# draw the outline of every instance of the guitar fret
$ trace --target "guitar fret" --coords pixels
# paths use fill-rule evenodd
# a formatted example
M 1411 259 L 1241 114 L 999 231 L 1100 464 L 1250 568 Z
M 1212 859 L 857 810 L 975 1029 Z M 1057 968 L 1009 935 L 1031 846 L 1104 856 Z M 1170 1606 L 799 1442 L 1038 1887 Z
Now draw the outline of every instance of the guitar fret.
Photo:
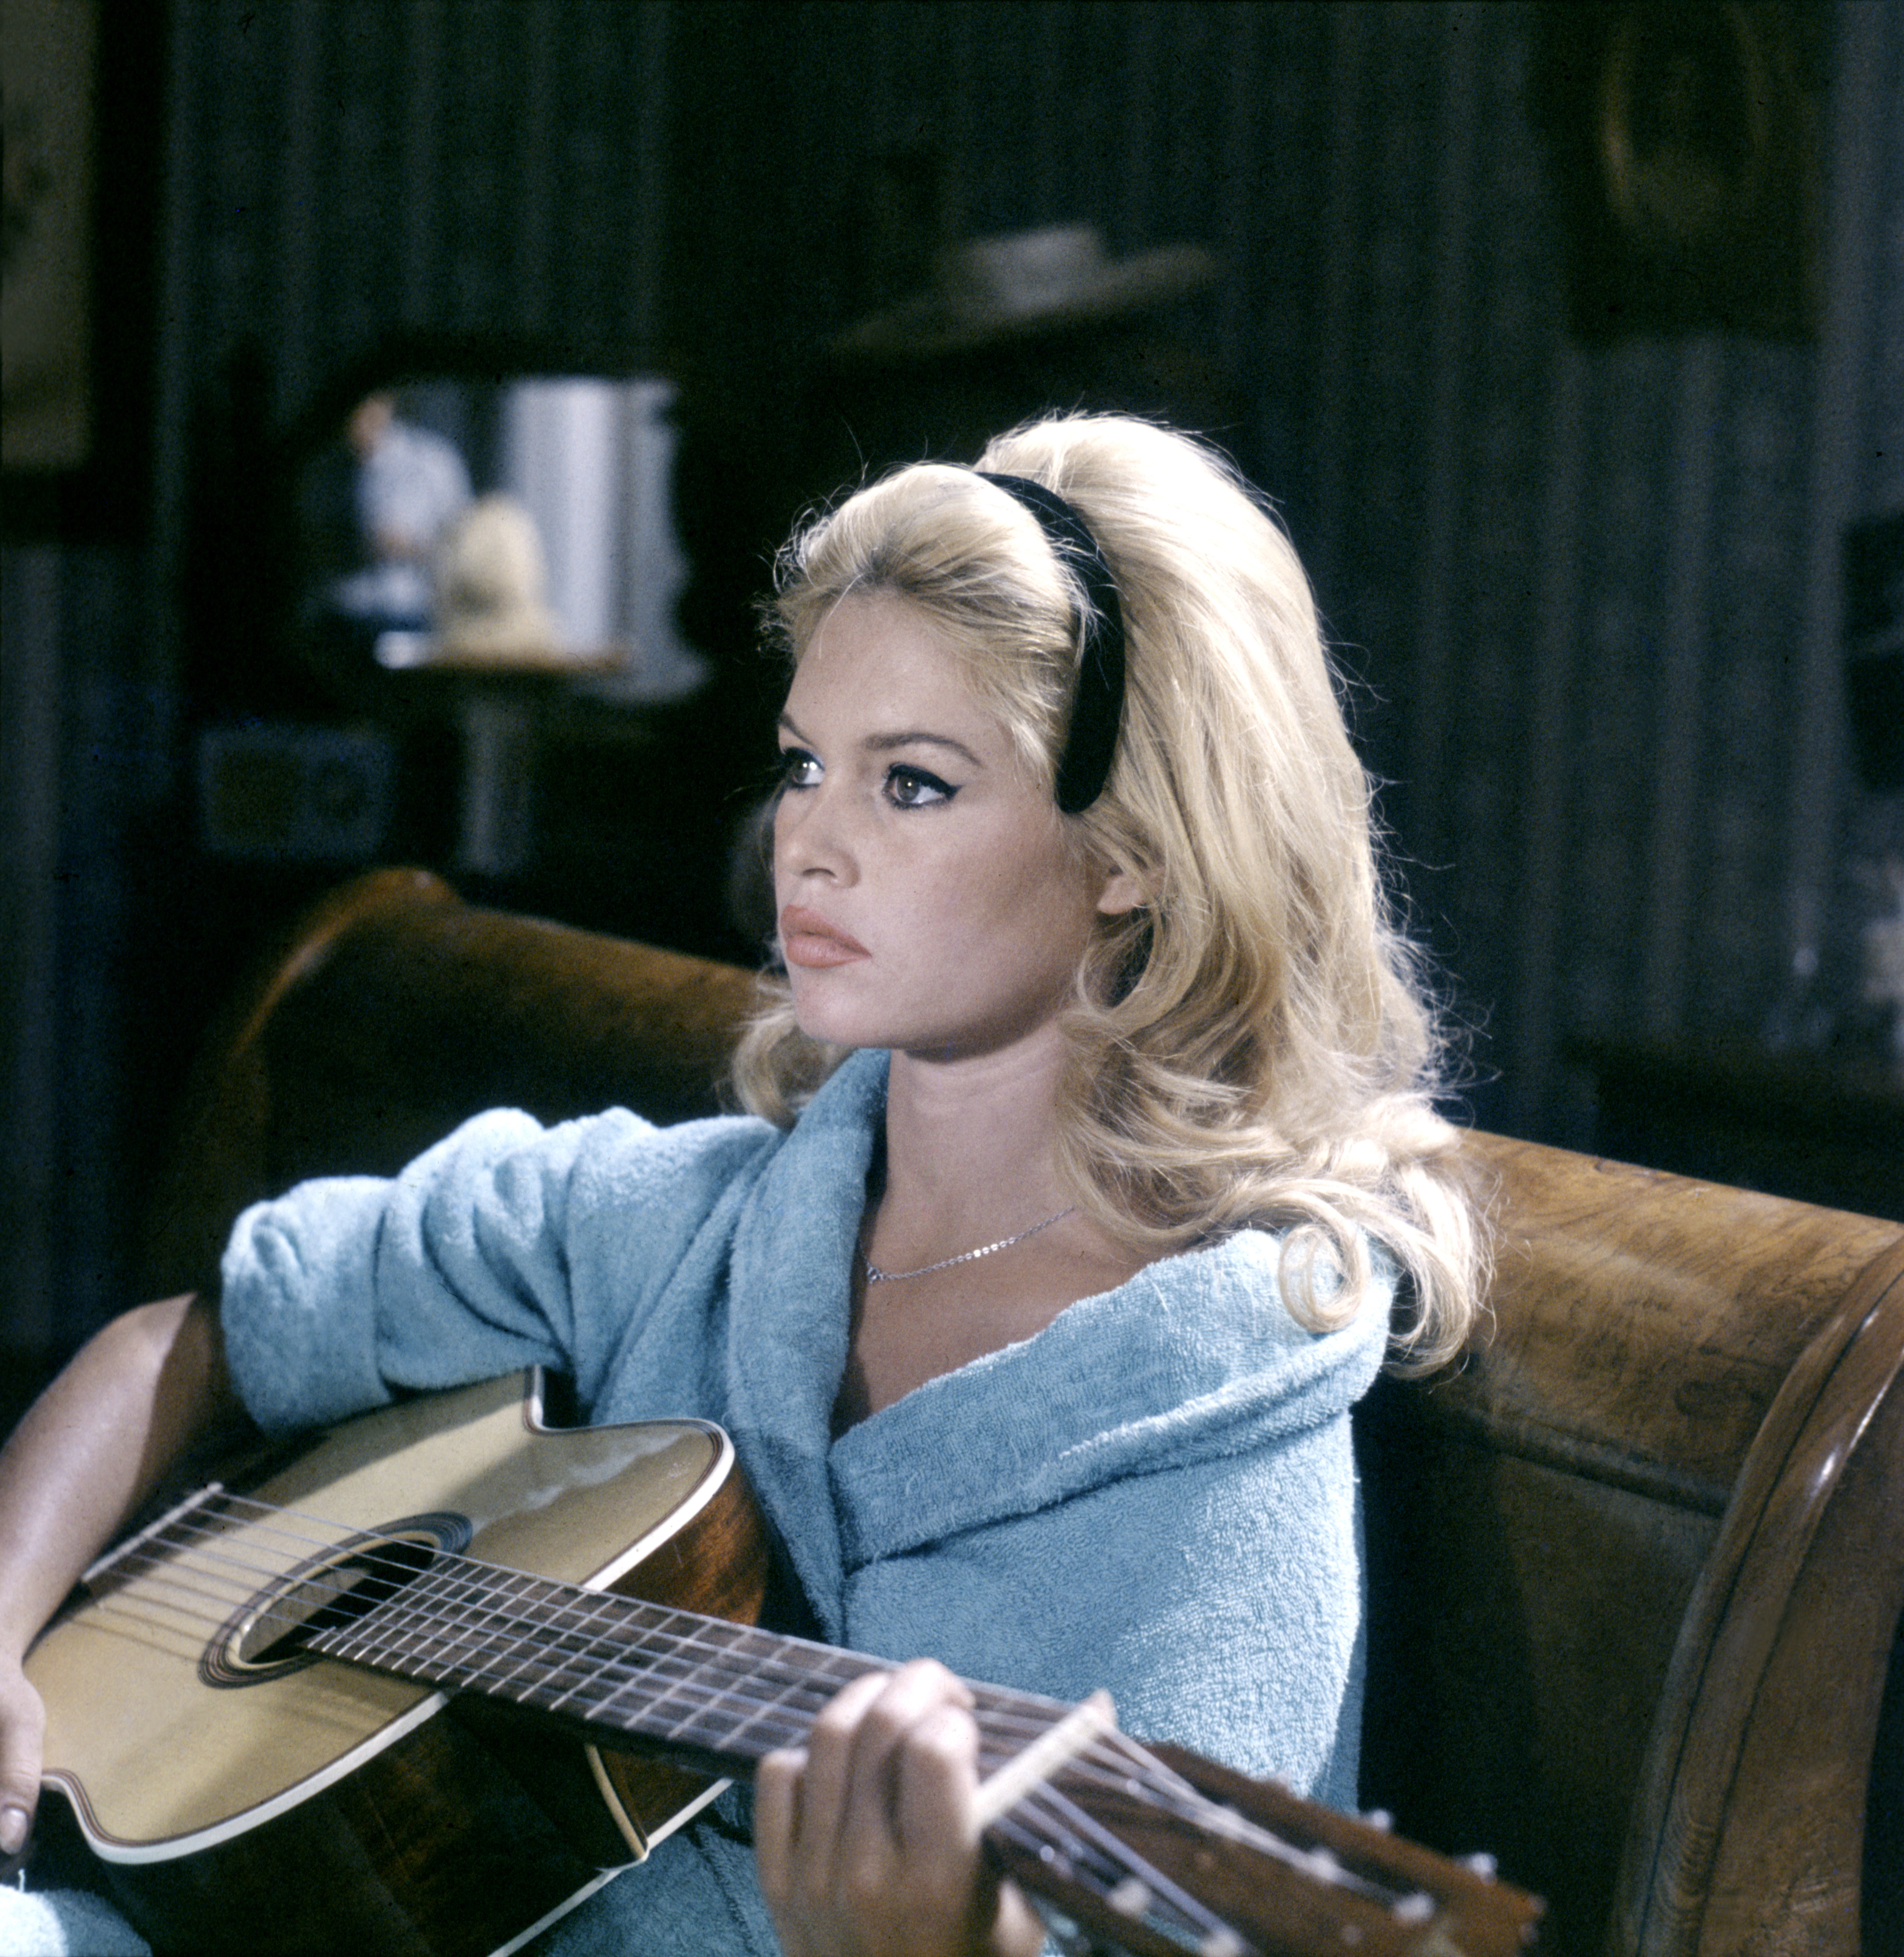
M 750 1672 L 746 1661 L 767 1657 L 786 1663 L 790 1653 L 805 1650 L 795 1642 L 694 1615 L 614 1599 L 616 1636 L 607 1654 L 626 1671 L 631 1660 L 640 1661 L 640 1671 L 611 1683 L 596 1677 L 580 1680 L 564 1698 L 582 1701 L 580 1715 L 635 1736 L 688 1744 L 743 1759 L 754 1758 L 809 1723 L 824 1700 L 799 1673 L 780 1684 Z M 751 1730 L 778 1715 L 786 1729 L 761 1741 Z M 745 1692 L 751 1694 L 736 1712 L 716 1712 L 717 1702 Z M 773 1688 L 765 1703 L 759 1697 L 763 1687 Z M 790 1704 L 803 1691 L 809 1702 Z M 710 1652 L 705 1658 L 692 1655 L 697 1649 Z M 791 1705 L 791 1724 L 783 1717 Z
M 472 1627 L 495 1649 L 486 1671 L 486 1687 L 493 1693 L 520 1701 L 527 1700 L 535 1680 L 525 1689 L 520 1682 L 523 1672 L 541 1658 L 534 1645 L 514 1624 L 492 1628 L 488 1620 L 497 1614 L 493 1605 L 487 1605 Z M 517 1599 L 533 1593 L 537 1587 L 534 1579 L 522 1579 L 523 1589 L 513 1589 L 504 1586 L 504 1595 Z
M 551 1614 L 555 1627 L 552 1656 L 542 1668 L 542 1675 L 531 1690 L 537 1694 L 534 1702 L 547 1711 L 559 1710 L 606 1665 L 618 1661 L 618 1644 L 605 1630 L 603 1601 L 597 1593 L 573 1593 L 551 1586 L 564 1600 L 560 1608 Z
M 354 1623 L 318 1634 L 312 1645 L 336 1657 L 387 1665 L 435 1684 L 473 1689 L 547 1710 L 576 1710 L 580 1717 L 634 1734 L 720 1747 L 784 1706 L 806 1686 L 798 1675 L 781 1686 L 766 1706 L 748 1701 L 738 1715 L 716 1716 L 713 1705 L 743 1690 L 729 1659 L 776 1651 L 776 1640 L 698 1617 L 498 1569 L 468 1572 L 454 1568 L 422 1572 Z M 641 1668 L 601 1695 L 603 1668 L 626 1671 L 634 1662 Z M 716 1663 L 687 1655 L 694 1645 L 715 1645 Z M 804 1724 L 818 1709 L 818 1701 L 799 1709 Z
M 690 1655 L 701 1620 L 618 1598 L 603 1598 L 596 1615 L 604 1621 L 604 1630 L 594 1643 L 606 1664 L 576 1677 L 562 1696 L 565 1709 L 572 1705 L 578 1716 L 633 1735 L 662 1737 L 672 1728 L 656 1708 L 680 1693 L 707 1690 L 701 1663 Z
M 584 1698 L 580 1716 L 603 1718 L 606 1701 L 586 1702 L 588 1693 L 601 1690 L 603 1671 L 642 1661 L 645 1668 L 640 1677 L 646 1683 L 674 1658 L 671 1649 L 665 1644 L 657 1649 L 653 1644 L 654 1626 L 646 1620 L 653 1608 L 599 1593 L 590 1593 L 591 1607 L 583 1620 L 590 1633 L 590 1641 L 576 1655 L 596 1660 L 593 1670 L 577 1667 L 575 1677 L 555 1701 L 555 1707 L 565 1709 L 570 1700 Z
M 795 1694 L 811 1692 L 809 1681 L 797 1678 L 789 1680 L 773 1696 L 761 1704 L 726 1734 L 726 1749 L 738 1751 L 740 1741 L 776 1715 L 784 1710 Z M 802 1708 L 798 1716 L 802 1733 L 811 1726 L 818 1708 Z M 784 1744 L 783 1739 L 776 1739 L 773 1745 Z
M 467 1643 L 470 1627 L 454 1611 L 455 1585 L 432 1573 L 413 1583 L 365 1623 L 366 1633 L 374 1629 L 381 1642 L 394 1652 L 407 1654 L 440 1682 L 458 1671 L 470 1668 L 462 1649 Z
M 468 1579 L 454 1573 L 431 1570 L 415 1579 L 345 1631 L 326 1636 L 322 1644 L 335 1655 L 367 1662 L 381 1658 L 438 1684 L 488 1680 L 487 1659 L 479 1648 L 484 1636 L 494 1642 L 495 1631 L 470 1620 L 468 1597 L 473 1589 Z
M 664 1740 L 675 1738 L 691 1723 L 691 1719 L 673 1720 L 664 1715 L 663 1709 L 685 1690 L 701 1688 L 701 1662 L 691 1659 L 682 1661 L 682 1668 L 661 1692 L 625 1709 L 617 1703 L 627 1695 L 652 1686 L 651 1677 L 640 1675 L 618 1684 L 590 1710 L 593 1717 L 612 1721 L 628 1731 Z M 665 1621 L 653 1628 L 656 1633 L 666 1636 L 669 1628 Z M 690 1621 L 683 1613 L 669 1613 L 683 1623 Z M 676 1647 L 687 1641 L 677 1635 L 673 1641 Z
M 547 1668 L 548 1697 L 541 1702 L 546 1710 L 571 1712 L 579 1696 L 584 1701 L 574 1716 L 591 1717 L 594 1709 L 586 1703 L 586 1693 L 599 1687 L 603 1671 L 627 1667 L 642 1655 L 640 1644 L 628 1633 L 636 1627 L 640 1608 L 627 1601 L 589 1592 L 574 1598 L 565 1614 L 571 1620 L 561 1640 L 561 1662 Z M 580 1608 L 585 1595 L 587 1608 Z
M 492 1580 L 481 1587 L 466 1576 L 450 1574 L 437 1589 L 442 1601 L 451 1608 L 445 1642 L 453 1664 L 494 1695 L 520 1699 L 523 1694 L 511 1689 L 523 1668 L 536 1662 L 540 1655 L 520 1627 L 520 1613 L 514 1620 L 498 1608 L 497 1598 L 512 1602 L 533 1596 L 539 1586 L 537 1580 L 514 1572 Z
M 814 1649 L 754 1629 L 723 1624 L 709 1627 L 704 1636 L 718 1636 L 732 1682 L 722 1687 L 720 1696 L 731 1699 L 745 1687 L 755 1695 L 736 1718 L 730 1712 L 716 1750 L 751 1760 L 795 1737 L 803 1737 L 833 1690 L 815 1685 Z M 849 1661 L 846 1676 L 857 1676 L 878 1662 L 864 1658 Z M 700 1716 L 714 1737 L 712 1704 Z M 678 1729 L 691 1734 L 696 1722 L 691 1718 Z M 778 1731 L 763 1734 L 759 1729 L 777 1721 Z M 835 1654 L 824 1654 L 829 1668 Z M 776 1680 L 775 1667 L 784 1675 Z

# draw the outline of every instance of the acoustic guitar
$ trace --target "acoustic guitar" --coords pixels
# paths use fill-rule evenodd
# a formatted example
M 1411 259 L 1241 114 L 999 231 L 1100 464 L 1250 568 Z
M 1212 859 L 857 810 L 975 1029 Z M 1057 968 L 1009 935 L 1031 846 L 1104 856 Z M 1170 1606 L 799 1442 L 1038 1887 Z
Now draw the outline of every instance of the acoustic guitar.
M 27 1671 L 48 1703 L 46 1767 L 115 1899 L 161 1952 L 479 1957 L 512 1951 L 631 1864 L 807 1725 L 843 1683 L 882 1661 L 754 1627 L 769 1580 L 764 1532 L 720 1430 L 697 1421 L 553 1429 L 533 1372 L 398 1405 L 331 1429 L 246 1494 L 212 1484 L 106 1554 L 30 1653 Z M 1137 1746 L 1100 1709 L 976 1685 L 987 1851 L 1036 1899 L 1059 1943 L 1077 1951 L 1293 1957 L 1509 1957 L 1529 1940 L 1541 1905 L 1475 1863 L 1460 1863 L 1170 1746 Z

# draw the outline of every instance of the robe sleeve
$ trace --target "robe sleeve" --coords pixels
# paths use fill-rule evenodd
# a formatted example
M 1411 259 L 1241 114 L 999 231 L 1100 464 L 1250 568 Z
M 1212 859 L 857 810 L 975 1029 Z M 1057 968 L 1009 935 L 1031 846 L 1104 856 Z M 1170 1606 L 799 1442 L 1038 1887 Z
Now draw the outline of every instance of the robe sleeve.
M 585 1399 L 592 1396 L 631 1322 L 639 1322 L 682 1263 L 732 1215 L 735 1193 L 779 1138 L 765 1123 L 729 1118 L 660 1130 L 622 1110 L 546 1128 L 521 1112 L 498 1109 L 469 1121 L 394 1178 L 315 1180 L 243 1212 L 223 1259 L 223 1318 L 228 1360 L 245 1404 L 267 1432 L 286 1432 L 387 1403 L 403 1392 L 440 1389 L 537 1364 L 573 1374 Z

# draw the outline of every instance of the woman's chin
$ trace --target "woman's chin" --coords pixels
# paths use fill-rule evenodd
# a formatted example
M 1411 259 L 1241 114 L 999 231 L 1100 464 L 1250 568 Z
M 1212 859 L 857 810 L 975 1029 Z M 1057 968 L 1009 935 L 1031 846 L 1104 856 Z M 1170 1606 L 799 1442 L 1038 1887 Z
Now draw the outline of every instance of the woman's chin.
M 823 988 L 805 985 L 796 976 L 792 978 L 792 1005 L 795 1023 L 808 1039 L 824 1044 L 848 1048 L 887 1044 L 865 1036 L 863 1014 L 853 1013 L 840 998 L 827 997 Z
M 909 1011 L 900 1001 L 853 995 L 849 988 L 830 981 L 825 972 L 809 976 L 795 967 L 789 971 L 794 1018 L 802 1032 L 812 1041 L 843 1048 L 880 1048 L 939 1063 L 979 1059 L 1058 1038 L 1059 1010 L 1052 1004 L 1017 1002 L 1014 1007 L 960 1015 L 921 1007 L 912 1001 Z

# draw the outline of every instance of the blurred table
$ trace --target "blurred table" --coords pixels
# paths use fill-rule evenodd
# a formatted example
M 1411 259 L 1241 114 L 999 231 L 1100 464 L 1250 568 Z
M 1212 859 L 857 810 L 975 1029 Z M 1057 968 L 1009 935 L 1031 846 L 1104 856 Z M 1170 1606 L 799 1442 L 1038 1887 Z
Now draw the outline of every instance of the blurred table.
M 650 717 L 638 709 L 605 703 L 582 691 L 583 682 L 619 669 L 619 653 L 593 660 L 519 664 L 437 659 L 422 664 L 392 664 L 387 689 L 403 719 L 436 719 L 454 727 L 459 758 L 455 838 L 448 863 L 453 874 L 505 879 L 522 872 L 536 854 L 536 783 L 542 754 L 552 736 L 584 724 L 589 735 L 612 745 L 640 746 L 650 738 Z

